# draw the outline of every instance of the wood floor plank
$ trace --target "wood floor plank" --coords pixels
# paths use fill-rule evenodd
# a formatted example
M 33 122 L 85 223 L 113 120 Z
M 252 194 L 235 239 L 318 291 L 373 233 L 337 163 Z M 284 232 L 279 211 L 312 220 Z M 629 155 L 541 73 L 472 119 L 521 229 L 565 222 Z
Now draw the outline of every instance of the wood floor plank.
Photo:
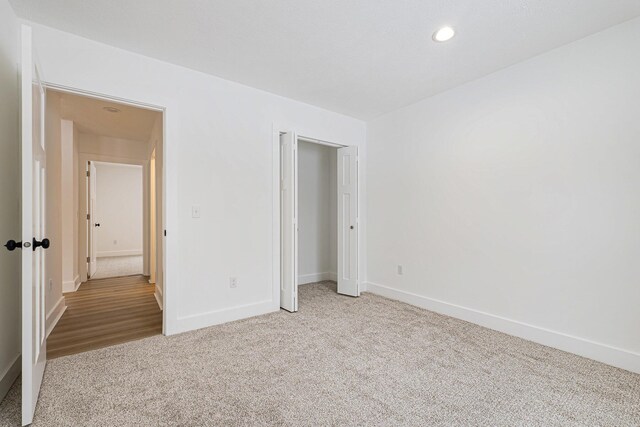
M 139 275 L 126 277 L 91 280 L 80 285 L 78 291 L 64 294 L 67 309 L 47 340 L 47 358 L 54 358 L 100 348 L 160 334 L 162 330 L 162 315 L 154 296 L 154 286 L 148 283 L 148 277 Z

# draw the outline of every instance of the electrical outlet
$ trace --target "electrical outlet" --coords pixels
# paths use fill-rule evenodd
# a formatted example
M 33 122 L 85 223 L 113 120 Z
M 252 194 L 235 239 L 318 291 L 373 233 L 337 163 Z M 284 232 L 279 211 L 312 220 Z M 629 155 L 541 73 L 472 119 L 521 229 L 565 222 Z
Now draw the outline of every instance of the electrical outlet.
M 397 274 L 399 275 L 403 275 L 403 267 L 402 265 L 398 265 L 397 268 Z
M 192 208 L 192 218 L 200 218 L 200 206 L 198 205 L 193 205 Z
M 117 240 L 113 240 L 113 244 L 116 245 L 118 244 L 118 241 Z
M 231 277 L 230 280 L 230 288 L 236 288 L 237 286 L 237 278 L 235 277 Z

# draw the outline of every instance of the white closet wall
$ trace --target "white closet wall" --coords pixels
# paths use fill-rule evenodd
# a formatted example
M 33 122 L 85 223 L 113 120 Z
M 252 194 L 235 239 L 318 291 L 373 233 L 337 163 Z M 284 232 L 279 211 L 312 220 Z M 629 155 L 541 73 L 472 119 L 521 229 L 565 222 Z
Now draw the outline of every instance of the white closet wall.
M 336 240 L 337 229 L 336 206 L 336 149 L 324 146 L 300 141 L 298 145 L 299 189 L 298 211 L 299 217 L 299 284 L 309 283 L 321 280 L 335 280 L 336 276 L 337 253 Z

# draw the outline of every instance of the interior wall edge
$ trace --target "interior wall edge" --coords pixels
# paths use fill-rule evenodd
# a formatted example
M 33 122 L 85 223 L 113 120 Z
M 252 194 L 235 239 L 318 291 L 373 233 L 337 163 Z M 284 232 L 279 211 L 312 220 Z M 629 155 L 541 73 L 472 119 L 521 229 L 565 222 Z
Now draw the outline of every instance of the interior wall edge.
M 439 300 L 389 287 L 377 283 L 367 282 L 366 288 L 368 292 L 441 314 L 449 316 L 513 336 L 584 357 L 616 367 L 640 374 L 640 354 L 616 347 L 529 324 Z

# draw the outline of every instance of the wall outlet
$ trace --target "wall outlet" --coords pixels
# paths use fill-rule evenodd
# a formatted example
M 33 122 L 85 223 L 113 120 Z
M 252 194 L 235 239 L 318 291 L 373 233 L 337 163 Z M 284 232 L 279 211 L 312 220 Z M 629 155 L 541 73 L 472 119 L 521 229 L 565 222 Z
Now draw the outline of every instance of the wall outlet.
M 200 218 L 200 206 L 198 205 L 193 205 L 192 208 L 192 218 Z
M 235 277 L 230 277 L 230 282 L 229 280 L 230 288 L 236 288 L 237 286 L 237 278 Z
M 113 240 L 113 244 L 116 245 L 118 244 L 118 241 L 117 240 Z
M 403 275 L 403 267 L 402 265 L 398 265 L 397 268 L 397 274 L 399 275 Z

